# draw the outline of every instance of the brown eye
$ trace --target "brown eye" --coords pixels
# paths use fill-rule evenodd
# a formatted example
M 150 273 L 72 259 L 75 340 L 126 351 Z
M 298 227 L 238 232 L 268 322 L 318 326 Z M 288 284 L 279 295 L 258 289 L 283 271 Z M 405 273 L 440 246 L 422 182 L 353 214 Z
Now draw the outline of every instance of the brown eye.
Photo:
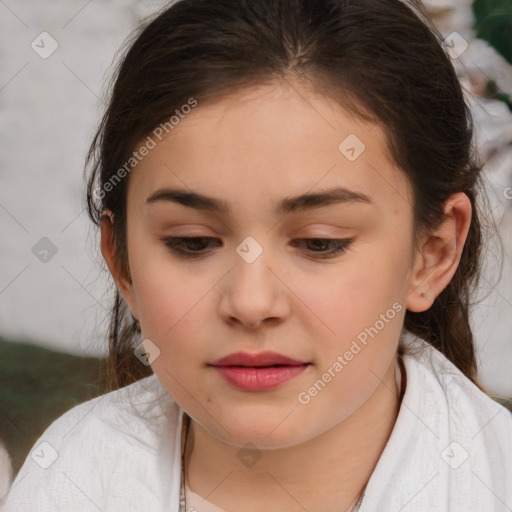
M 221 241 L 215 238 L 209 237 L 165 237 L 163 240 L 166 246 L 177 255 L 183 257 L 192 257 L 206 254 L 207 249 L 211 248 L 213 241 L 215 246 L 223 245 Z M 332 257 L 344 253 L 352 243 L 353 239 L 308 238 L 307 238 L 295 240 L 294 246 L 305 246 L 304 250 L 318 258 L 323 258 Z
M 166 246 L 168 246 L 171 250 L 179 255 L 188 256 L 188 255 L 192 256 L 204 253 L 209 246 L 210 241 L 220 241 L 217 239 L 210 237 L 167 237 L 163 239 Z
M 311 253 L 316 254 L 320 257 L 329 257 L 344 253 L 352 243 L 354 239 L 341 239 L 319 238 L 306 238 L 304 239 L 299 239 L 298 242 L 305 242 L 306 250 Z M 300 245 L 299 243 L 294 245 Z

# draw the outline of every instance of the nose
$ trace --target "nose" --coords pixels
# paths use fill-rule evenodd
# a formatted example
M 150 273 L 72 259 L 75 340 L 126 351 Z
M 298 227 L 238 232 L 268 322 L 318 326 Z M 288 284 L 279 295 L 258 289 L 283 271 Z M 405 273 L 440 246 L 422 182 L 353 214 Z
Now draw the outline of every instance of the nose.
M 252 330 L 256 329 L 264 323 L 276 325 L 284 321 L 289 314 L 290 306 L 287 296 L 287 288 L 279 277 L 279 273 L 273 270 L 274 265 L 269 260 L 264 251 L 258 258 L 250 263 L 237 256 L 234 267 L 222 282 L 221 297 L 219 304 L 219 315 L 230 325 L 240 325 Z

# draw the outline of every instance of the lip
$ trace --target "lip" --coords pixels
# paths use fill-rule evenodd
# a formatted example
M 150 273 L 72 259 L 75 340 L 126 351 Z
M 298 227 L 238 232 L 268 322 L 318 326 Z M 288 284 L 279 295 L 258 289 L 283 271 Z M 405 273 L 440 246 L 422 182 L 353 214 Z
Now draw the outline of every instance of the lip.
M 268 351 L 255 354 L 244 352 L 240 352 L 234 353 L 219 359 L 210 364 L 214 366 L 245 366 L 256 367 L 278 365 L 297 365 L 308 364 L 304 361 L 296 360 L 278 353 Z
M 308 362 L 293 359 L 278 353 L 272 352 L 263 352 L 256 354 L 252 354 L 244 352 L 238 352 L 219 359 L 211 364 L 215 370 L 219 372 L 220 376 L 230 384 L 239 389 L 247 391 L 264 391 L 274 389 L 299 375 L 309 366 Z

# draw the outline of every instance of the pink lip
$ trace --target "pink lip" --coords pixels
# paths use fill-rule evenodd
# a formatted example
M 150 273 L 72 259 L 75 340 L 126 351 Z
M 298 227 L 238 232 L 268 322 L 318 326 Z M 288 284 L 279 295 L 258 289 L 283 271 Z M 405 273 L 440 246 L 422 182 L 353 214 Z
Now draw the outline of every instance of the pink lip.
M 217 366 L 249 366 L 254 367 L 261 366 L 284 365 L 298 365 L 307 364 L 303 361 L 295 360 L 281 354 L 273 352 L 263 352 L 255 354 L 251 354 L 246 352 L 237 352 L 224 357 L 217 360 L 210 364 Z
M 292 359 L 283 355 L 272 352 L 264 352 L 257 354 L 251 354 L 242 352 L 238 352 L 222 358 L 216 361 L 211 364 L 228 383 L 239 389 L 250 391 L 261 391 L 273 389 L 297 376 L 305 370 L 309 363 Z

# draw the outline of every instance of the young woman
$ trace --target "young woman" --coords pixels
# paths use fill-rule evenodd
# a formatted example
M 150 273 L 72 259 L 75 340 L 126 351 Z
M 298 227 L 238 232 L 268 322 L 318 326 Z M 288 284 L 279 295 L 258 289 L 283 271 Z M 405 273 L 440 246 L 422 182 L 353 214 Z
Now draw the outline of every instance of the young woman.
M 480 168 L 474 158 L 470 116 L 450 60 L 420 7 L 395 0 L 178 0 L 137 32 L 118 68 L 107 111 L 91 147 L 87 201 L 91 218 L 101 229 L 101 249 L 117 287 L 109 337 L 112 392 L 75 407 L 54 422 L 39 439 L 14 482 L 6 504 L 7 511 L 266 511 L 504 511 L 512 509 L 512 414 L 489 398 L 478 386 L 474 341 L 469 322 L 470 300 L 480 266 L 481 214 L 477 204 Z

